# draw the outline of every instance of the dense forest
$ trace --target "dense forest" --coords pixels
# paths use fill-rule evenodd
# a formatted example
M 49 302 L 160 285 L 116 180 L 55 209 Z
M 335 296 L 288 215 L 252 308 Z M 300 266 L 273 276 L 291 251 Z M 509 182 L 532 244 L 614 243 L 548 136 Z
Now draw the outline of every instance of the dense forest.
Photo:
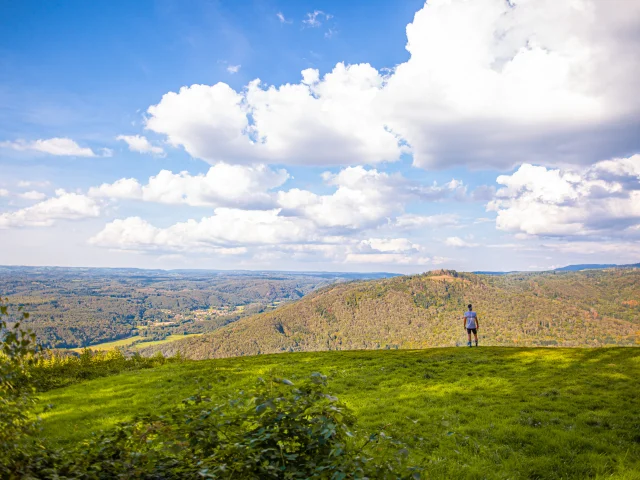
M 640 269 L 611 269 L 607 270 L 562 273 L 554 272 L 492 276 L 442 271 L 431 272 L 427 274 L 329 286 L 315 292 L 297 302 L 283 306 L 273 311 L 246 318 L 206 335 L 142 349 L 143 354 L 149 355 L 161 350 L 165 355 L 180 352 L 192 358 L 210 358 L 294 351 L 418 348 L 463 345 L 467 342 L 461 315 L 468 303 L 473 303 L 480 319 L 479 334 L 481 345 L 526 346 L 579 346 L 638 345 L 640 341 Z
M 42 267 L 0 267 L 0 297 L 7 298 L 10 306 L 22 306 L 31 313 L 27 326 L 35 332 L 39 341 L 46 347 L 69 348 L 89 346 L 105 342 L 137 336 L 142 341 L 160 340 L 170 335 L 209 332 L 243 317 L 273 309 L 282 303 L 299 299 L 315 289 L 337 282 L 363 278 L 379 278 L 392 274 L 306 273 L 223 271 L 176 271 L 124 269 L 66 268 Z

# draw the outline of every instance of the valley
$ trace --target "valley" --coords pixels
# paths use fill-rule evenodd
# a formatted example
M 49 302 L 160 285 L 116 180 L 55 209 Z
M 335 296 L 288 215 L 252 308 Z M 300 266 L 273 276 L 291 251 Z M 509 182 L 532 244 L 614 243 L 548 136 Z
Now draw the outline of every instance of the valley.
M 27 321 L 28 327 L 36 333 L 39 342 L 47 348 L 72 349 L 87 347 L 103 348 L 158 341 L 208 332 L 249 315 L 272 310 L 283 303 L 299 299 L 313 290 L 338 282 L 392 276 L 393 274 L 370 274 L 307 272 L 290 272 L 206 271 L 190 270 L 171 271 L 159 270 L 34 267 L 14 267 L 0 266 L 0 296 L 7 299 L 10 305 L 23 307 L 32 314 Z

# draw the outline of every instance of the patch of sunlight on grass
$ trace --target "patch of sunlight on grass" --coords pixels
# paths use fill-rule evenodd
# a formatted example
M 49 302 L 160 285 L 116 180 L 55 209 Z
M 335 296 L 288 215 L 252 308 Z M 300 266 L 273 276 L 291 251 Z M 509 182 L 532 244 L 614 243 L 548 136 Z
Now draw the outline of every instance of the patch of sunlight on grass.
M 170 335 L 165 338 L 166 339 L 146 342 L 142 342 L 133 346 L 136 348 L 141 348 L 156 345 L 163 344 L 190 337 L 200 336 L 200 333 L 194 333 L 196 334 L 176 335 Z

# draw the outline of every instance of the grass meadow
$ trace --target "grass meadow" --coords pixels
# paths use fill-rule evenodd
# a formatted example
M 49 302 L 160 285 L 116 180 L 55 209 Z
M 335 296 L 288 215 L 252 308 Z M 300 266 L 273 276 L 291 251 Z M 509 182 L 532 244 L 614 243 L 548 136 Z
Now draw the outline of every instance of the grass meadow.
M 87 381 L 40 394 L 44 436 L 59 445 L 81 441 L 95 432 L 144 412 L 160 412 L 194 393 L 201 387 L 210 387 L 212 397 L 221 399 L 253 384 L 257 377 L 279 376 L 297 382 L 317 371 L 329 376 L 330 390 L 354 410 L 360 431 L 373 432 L 381 430 L 407 443 L 413 460 L 426 466 L 427 478 L 467 478 L 478 479 L 609 478 L 640 479 L 640 348 L 581 349 L 464 347 L 421 350 L 361 351 L 341 351 L 310 353 L 293 353 L 174 363 Z
M 165 339 L 145 342 L 142 343 L 143 337 L 135 336 L 109 342 L 92 345 L 86 348 L 97 351 L 109 351 L 116 348 L 127 347 L 140 348 L 150 346 L 163 344 L 190 337 L 196 337 L 203 334 L 188 334 L 180 335 L 176 334 L 167 336 Z M 80 347 L 78 348 L 72 348 L 67 350 L 81 353 L 86 347 Z

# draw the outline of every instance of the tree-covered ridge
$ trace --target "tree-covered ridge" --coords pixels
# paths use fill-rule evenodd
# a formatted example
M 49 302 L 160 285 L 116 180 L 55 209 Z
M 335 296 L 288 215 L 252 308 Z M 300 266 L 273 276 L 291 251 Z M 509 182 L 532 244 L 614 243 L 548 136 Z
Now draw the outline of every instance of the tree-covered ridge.
M 0 291 L 13 306 L 22 306 L 32 314 L 26 325 L 35 332 L 39 341 L 47 347 L 62 348 L 82 347 L 135 336 L 146 341 L 163 339 L 170 335 L 209 332 L 245 316 L 272 309 L 281 303 L 298 299 L 316 288 L 338 281 L 351 280 L 351 274 L 248 272 L 172 271 L 127 269 L 96 269 L 29 267 L 0 267 Z
M 143 353 L 150 354 L 160 351 L 169 354 L 180 351 L 192 358 L 210 358 L 292 351 L 367 349 L 421 348 L 462 345 L 466 342 L 461 316 L 468 303 L 472 303 L 480 318 L 480 340 L 482 345 L 527 346 L 577 346 L 638 345 L 640 339 L 640 269 L 620 270 L 562 273 L 515 274 L 497 277 L 445 271 L 375 281 L 341 284 L 324 288 L 296 302 L 267 313 L 247 318 L 203 336 L 144 349 Z

